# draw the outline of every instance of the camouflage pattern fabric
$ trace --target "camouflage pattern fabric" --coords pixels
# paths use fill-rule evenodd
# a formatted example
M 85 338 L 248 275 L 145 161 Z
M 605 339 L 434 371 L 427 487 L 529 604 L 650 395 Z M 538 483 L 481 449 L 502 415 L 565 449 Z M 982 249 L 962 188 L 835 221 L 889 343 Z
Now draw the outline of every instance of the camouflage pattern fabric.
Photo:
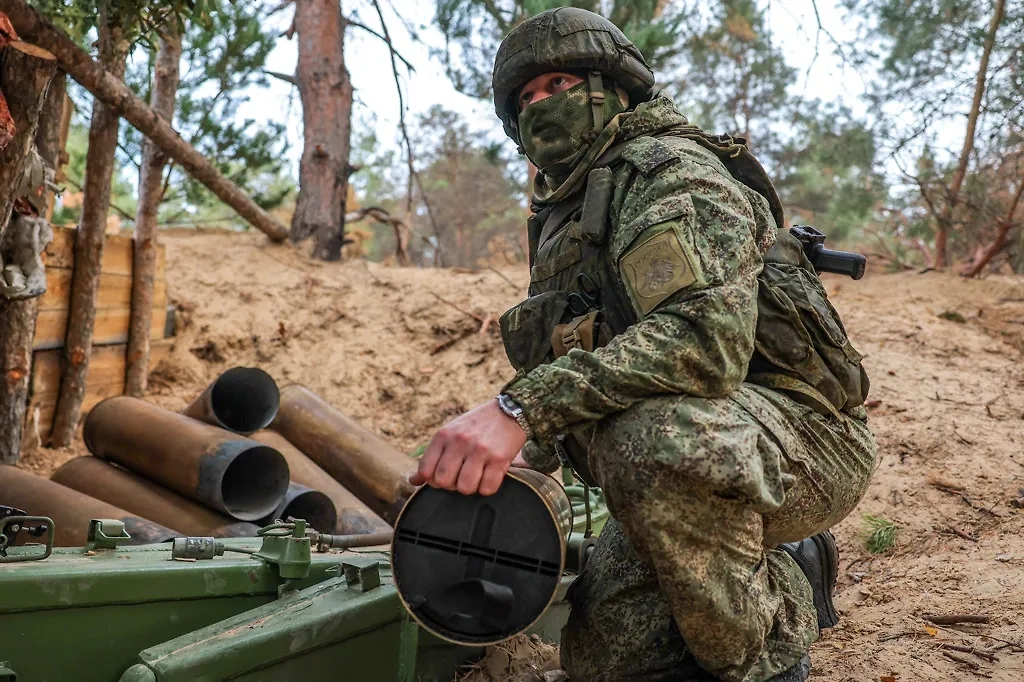
M 757 314 L 757 277 L 777 230 L 766 199 L 732 178 L 716 155 L 688 139 L 652 135 L 686 122 L 667 98 L 659 97 L 617 117 L 622 162 L 615 170 L 607 251 L 640 321 L 594 352 L 572 349 L 563 357 L 519 375 L 503 390 L 522 407 L 539 443 L 596 425 L 588 459 L 615 517 L 573 593 L 571 619 L 563 635 L 563 665 L 573 680 L 679 679 L 688 654 L 720 680 L 761 682 L 797 663 L 818 633 L 809 587 L 793 560 L 772 548 L 780 542 L 803 539 L 847 516 L 865 489 L 874 465 L 874 446 L 860 407 L 827 418 L 771 389 L 744 383 L 752 355 Z M 572 215 L 537 251 L 530 292 L 577 291 L 581 273 L 600 281 L 605 276 L 594 259 L 582 257 L 578 216 Z M 546 447 L 523 450 L 528 462 L 541 459 Z
M 848 514 L 863 494 L 874 467 L 874 445 L 863 419 L 825 417 L 769 389 L 744 383 L 727 397 L 714 399 L 668 396 L 650 399 L 600 423 L 590 449 L 590 463 L 604 491 L 615 524 L 606 525 L 592 556 L 570 594 L 571 614 L 562 637 L 562 664 L 572 680 L 599 682 L 648 679 L 685 680 L 696 662 L 722 680 L 761 682 L 795 665 L 817 637 L 817 619 L 807 581 L 788 553 L 770 548 L 820 532 Z

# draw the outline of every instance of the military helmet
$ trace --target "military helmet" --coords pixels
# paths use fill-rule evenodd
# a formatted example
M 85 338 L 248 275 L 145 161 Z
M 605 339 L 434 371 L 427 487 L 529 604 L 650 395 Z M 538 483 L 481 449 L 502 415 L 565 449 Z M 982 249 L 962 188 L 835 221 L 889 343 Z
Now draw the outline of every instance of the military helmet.
M 511 31 L 498 48 L 492 75 L 492 88 L 496 115 L 502 120 L 506 134 L 518 144 L 517 108 L 512 96 L 520 87 L 538 75 L 554 71 L 598 71 L 629 93 L 631 105 L 650 99 L 653 93 L 654 74 L 639 50 L 615 24 L 600 15 L 580 8 L 562 7 L 540 13 L 526 20 Z

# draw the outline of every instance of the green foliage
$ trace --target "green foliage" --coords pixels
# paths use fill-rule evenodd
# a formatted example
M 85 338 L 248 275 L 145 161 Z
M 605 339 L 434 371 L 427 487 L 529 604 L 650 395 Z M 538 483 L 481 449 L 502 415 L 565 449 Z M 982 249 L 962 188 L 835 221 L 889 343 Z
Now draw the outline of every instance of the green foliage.
M 887 228 L 895 233 L 908 229 L 931 236 L 941 216 L 951 212 L 951 244 L 954 254 L 964 255 L 992 238 L 996 223 L 1006 212 L 1020 173 L 1014 164 L 1024 153 L 1024 139 L 1018 134 L 1024 127 L 1024 84 L 1020 46 L 1024 28 L 1024 5 L 1006 1 L 985 76 L 985 92 L 979 104 L 975 143 L 964 187 L 952 206 L 950 187 L 967 131 L 965 123 L 972 109 L 981 56 L 997 2 L 970 0 L 846 0 L 842 3 L 858 33 L 848 47 L 850 60 L 858 67 L 875 71 L 867 98 L 877 122 L 881 154 L 891 157 L 903 177 L 895 193 L 907 195 L 906 211 L 894 215 Z
M 898 526 L 893 522 L 880 517 L 865 515 L 864 518 L 868 534 L 865 541 L 865 548 L 870 552 L 874 554 L 880 554 L 884 553 L 893 547 L 895 543 L 895 538 Z
M 810 102 L 803 105 L 795 116 L 791 126 L 792 134 L 776 155 L 775 183 L 792 221 L 806 221 L 825 232 L 831 240 L 840 241 L 853 236 L 876 219 L 879 207 L 887 199 L 885 179 L 878 170 L 874 135 L 864 122 L 855 120 L 847 107 Z
M 183 39 L 182 68 L 173 123 L 176 130 L 203 155 L 216 162 L 220 171 L 245 190 L 265 209 L 276 208 L 294 194 L 295 188 L 284 167 L 284 153 L 287 148 L 284 123 L 271 121 L 261 122 L 241 116 L 242 107 L 249 101 L 251 88 L 267 86 L 267 77 L 263 70 L 278 37 L 264 28 L 268 8 L 258 4 L 224 4 L 222 11 L 210 15 L 208 23 L 189 25 Z M 162 221 L 197 221 L 231 214 L 209 190 L 175 165 L 169 165 L 161 215 Z M 132 63 L 126 76 L 129 86 L 144 98 L 148 98 L 152 80 L 154 52 L 150 52 L 148 61 Z M 131 126 L 121 126 L 122 157 L 138 167 L 141 162 L 142 135 Z
M 29 4 L 39 11 L 84 47 L 87 47 L 89 33 L 96 28 L 100 7 L 105 2 L 120 34 L 119 38 L 132 45 L 139 41 L 152 44 L 158 31 L 169 22 L 174 22 L 182 32 L 187 22 L 206 23 L 220 10 L 223 0 L 29 0 Z
M 57 224 L 76 224 L 81 214 L 81 192 L 85 179 L 85 171 L 88 142 L 88 127 L 80 122 L 75 122 L 70 126 L 66 147 L 69 162 L 63 167 L 66 177 L 65 188 L 62 198 L 54 212 L 53 222 Z M 122 218 L 135 215 L 136 205 L 133 187 L 122 174 L 114 173 L 112 177 L 110 203 Z
M 593 0 L 574 0 L 567 2 L 560 0 L 436 0 L 435 22 L 445 36 L 445 47 L 432 53 L 443 61 L 448 75 L 458 91 L 471 96 L 483 98 L 489 96 L 491 72 L 495 53 L 502 38 L 523 20 L 547 10 L 563 6 L 573 6 L 601 13 L 607 4 Z M 683 30 L 685 14 L 676 7 L 657 0 L 614 0 L 606 14 L 638 47 L 653 67 L 658 68 L 679 53 L 679 36 Z
M 689 18 L 696 33 L 683 44 L 685 67 L 682 74 L 669 82 L 681 107 L 692 114 L 694 122 L 706 129 L 745 137 L 753 152 L 770 164 L 780 144 L 778 133 L 790 119 L 793 101 L 787 89 L 796 79 L 796 71 L 786 64 L 782 53 L 771 41 L 764 10 L 755 0 L 723 0 Z

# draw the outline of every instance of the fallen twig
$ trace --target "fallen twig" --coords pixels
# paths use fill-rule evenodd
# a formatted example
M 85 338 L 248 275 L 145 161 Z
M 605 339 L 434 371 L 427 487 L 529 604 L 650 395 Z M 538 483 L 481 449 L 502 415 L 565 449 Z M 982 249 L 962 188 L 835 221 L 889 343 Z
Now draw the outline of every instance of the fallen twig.
M 952 534 L 967 540 L 974 542 L 978 542 L 980 539 L 963 531 L 959 530 L 951 526 L 939 531 L 948 534 Z
M 517 290 L 521 290 L 522 286 L 517 284 L 508 277 L 492 266 L 488 266 L 488 269 L 496 274 Z
M 949 659 L 965 666 L 972 670 L 979 670 L 980 666 L 976 663 L 955 655 L 946 651 L 942 651 L 944 656 Z
M 473 313 L 464 310 L 452 302 L 433 292 L 428 292 L 438 300 L 464 315 L 468 316 L 481 323 L 482 326 L 485 321 L 485 318 Z
M 917 630 L 916 630 L 906 630 L 880 636 L 877 640 L 881 643 L 904 637 L 911 636 L 916 637 L 928 634 Z
M 450 337 L 439 343 L 434 347 L 430 353 L 430 355 L 435 355 L 443 351 L 457 343 L 457 342 L 470 336 L 475 332 L 471 329 L 462 332 L 460 335 Z
M 949 625 L 966 623 L 981 624 L 988 624 L 991 620 L 991 616 L 983 614 L 952 614 L 948 615 L 928 614 L 921 616 L 926 620 L 937 625 Z
M 962 443 L 969 446 L 973 446 L 977 443 L 966 438 L 957 432 L 957 427 L 954 423 L 953 428 L 953 435 Z
M 996 662 L 999 660 L 997 656 L 987 651 L 977 649 L 973 647 L 969 647 L 945 642 L 937 642 L 936 645 L 940 648 L 971 654 L 990 662 Z
M 1001 642 L 1004 646 L 996 647 L 995 650 L 1000 650 L 1008 646 L 1012 648 L 1015 652 L 1024 652 L 1024 647 L 1021 643 L 1015 642 L 990 635 L 991 634 L 970 632 L 941 625 L 935 625 L 940 629 L 958 635 L 963 638 L 970 637 L 986 638 L 997 642 Z

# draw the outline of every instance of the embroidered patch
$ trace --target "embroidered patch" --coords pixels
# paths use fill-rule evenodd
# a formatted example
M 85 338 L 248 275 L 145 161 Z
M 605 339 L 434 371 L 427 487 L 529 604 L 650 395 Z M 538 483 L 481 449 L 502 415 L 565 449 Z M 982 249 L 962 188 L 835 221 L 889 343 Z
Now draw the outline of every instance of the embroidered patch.
M 668 229 L 652 237 L 630 251 L 621 259 L 621 269 L 641 314 L 645 315 L 670 295 L 695 283 L 697 279 L 694 269 L 674 230 Z

